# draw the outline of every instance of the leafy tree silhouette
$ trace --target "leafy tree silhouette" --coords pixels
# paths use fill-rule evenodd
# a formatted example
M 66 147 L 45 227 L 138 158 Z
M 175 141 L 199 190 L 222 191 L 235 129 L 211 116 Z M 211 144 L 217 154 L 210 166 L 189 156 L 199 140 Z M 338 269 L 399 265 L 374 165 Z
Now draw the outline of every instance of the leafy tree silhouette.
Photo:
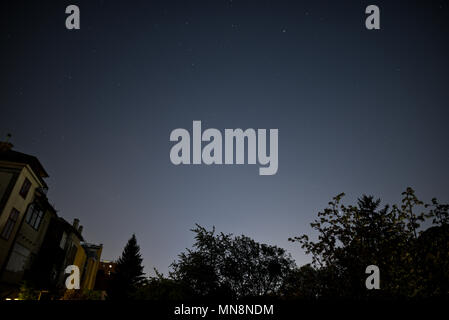
M 198 224 L 192 231 L 196 234 L 193 249 L 186 249 L 171 266 L 168 278 L 157 272 L 155 277 L 142 281 L 143 270 L 138 246 L 134 234 L 118 262 L 117 273 L 113 280 L 113 285 L 108 293 L 110 299 L 124 299 L 131 298 L 161 300 L 179 300 L 229 298 L 272 297 L 287 299 L 356 298 L 363 299 L 371 297 L 432 297 L 449 295 L 449 205 L 441 204 L 434 198 L 431 204 L 425 204 L 417 198 L 412 187 L 402 193 L 402 205 L 381 206 L 381 200 L 365 195 L 359 198 L 354 206 L 342 204 L 343 193 L 335 197 L 310 225 L 318 232 L 314 240 L 305 235 L 288 239 L 300 244 L 307 254 L 312 254 L 312 263 L 298 268 L 283 248 L 259 243 L 248 237 L 214 232 L 215 228 L 208 230 Z M 381 290 L 367 290 L 365 286 L 366 267 L 373 264 L 379 267 L 381 276 Z
M 209 231 L 199 225 L 191 231 L 196 232 L 194 248 L 180 254 L 179 260 L 173 263 L 170 275 L 172 279 L 189 287 L 193 294 L 199 297 L 206 297 L 215 298 L 219 297 L 238 298 L 271 295 L 276 295 L 290 272 L 295 266 L 294 262 L 284 249 L 274 246 L 259 243 L 245 236 L 235 236 L 223 233 L 215 234 L 215 228 Z
M 434 198 L 431 205 L 426 205 L 417 198 L 412 188 L 408 188 L 403 194 L 402 206 L 385 206 L 380 209 L 380 200 L 364 195 L 359 199 L 356 206 L 341 204 L 343 193 L 333 198 L 326 209 L 318 214 L 318 218 L 311 225 L 318 233 L 318 238 L 315 242 L 305 235 L 288 239 L 300 243 L 303 249 L 313 257 L 313 267 L 317 273 L 312 278 L 317 289 L 313 291 L 313 295 L 319 297 L 343 297 L 360 298 L 372 296 L 417 297 L 422 296 L 447 295 L 449 255 L 447 216 L 448 206 L 439 204 Z M 375 264 L 381 269 L 381 290 L 366 290 L 364 282 L 366 266 Z M 422 225 L 426 218 L 432 218 L 437 229 L 423 232 Z M 299 282 L 295 291 L 290 287 L 290 292 L 309 292 L 310 285 Z M 433 208 L 428 212 L 420 211 L 429 206 Z
M 434 198 L 431 203 L 425 206 L 431 208 L 426 217 L 431 218 L 434 225 L 420 234 L 417 240 L 416 247 L 417 271 L 420 280 L 419 287 L 419 294 L 424 297 L 444 296 L 449 297 L 449 205 L 445 204 L 441 204 Z

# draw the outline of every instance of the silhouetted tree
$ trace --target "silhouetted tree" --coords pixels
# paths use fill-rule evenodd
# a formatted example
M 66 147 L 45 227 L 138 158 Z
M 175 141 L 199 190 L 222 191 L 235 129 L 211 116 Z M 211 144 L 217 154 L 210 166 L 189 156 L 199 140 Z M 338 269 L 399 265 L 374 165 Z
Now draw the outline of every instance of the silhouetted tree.
M 322 281 L 318 278 L 323 274 L 314 268 L 310 264 L 306 264 L 306 265 L 292 270 L 284 281 L 280 291 L 282 296 L 288 299 L 315 299 L 321 295 L 321 289 L 320 284 Z
M 416 247 L 417 271 L 420 281 L 419 285 L 420 289 L 420 295 L 424 297 L 443 296 L 449 297 L 449 205 L 445 204 L 441 204 L 434 198 L 431 203 L 425 206 L 432 208 L 425 217 L 431 218 L 434 225 L 420 234 L 417 240 Z
M 193 249 L 189 249 L 179 255 L 179 260 L 173 263 L 170 275 L 172 279 L 188 286 L 197 297 L 227 297 L 240 298 L 245 297 L 273 295 L 277 294 L 283 282 L 295 265 L 290 256 L 286 254 L 284 249 L 259 243 L 245 236 L 235 236 L 223 233 L 215 234 L 215 229 L 209 231 L 198 225 L 192 231 L 196 233 Z
M 414 297 L 424 295 L 425 287 L 434 293 L 446 291 L 442 286 L 447 276 L 445 265 L 448 253 L 447 246 L 447 230 L 439 231 L 438 235 L 432 236 L 432 241 L 428 240 L 429 235 L 422 234 L 422 223 L 426 218 L 433 217 L 433 222 L 442 224 L 447 221 L 447 206 L 438 204 L 434 199 L 431 211 L 423 213 L 423 202 L 417 199 L 413 189 L 408 188 L 403 194 L 402 206 L 380 207 L 380 200 L 364 195 L 358 201 L 356 206 L 346 206 L 340 202 L 344 194 L 337 195 L 326 209 L 318 214 L 318 218 L 311 225 L 318 233 L 318 239 L 312 242 L 307 235 L 288 239 L 292 241 L 298 241 L 308 254 L 312 254 L 314 267 L 318 276 L 314 277 L 315 284 L 320 290 L 316 293 L 320 296 L 363 297 L 374 295 Z M 365 268 L 373 263 L 381 269 L 381 291 L 366 290 L 364 282 L 366 278 Z M 429 246 L 435 251 L 432 265 L 434 269 L 431 273 L 439 280 L 430 280 L 438 289 L 430 289 L 429 276 L 429 262 L 422 259 L 424 252 L 433 252 Z M 433 241 L 436 246 L 430 246 Z
M 140 251 L 140 247 L 137 245 L 137 241 L 134 233 L 127 243 L 120 258 L 117 260 L 116 271 L 113 275 L 110 287 L 107 293 L 109 299 L 129 299 L 133 298 L 137 290 L 144 280 L 144 275 Z
M 138 290 L 135 295 L 136 299 L 143 300 L 170 301 L 185 301 L 189 300 L 193 298 L 193 292 L 190 287 L 183 282 L 168 278 L 165 277 L 156 270 L 155 269 L 156 276 L 146 279 L 143 284 Z

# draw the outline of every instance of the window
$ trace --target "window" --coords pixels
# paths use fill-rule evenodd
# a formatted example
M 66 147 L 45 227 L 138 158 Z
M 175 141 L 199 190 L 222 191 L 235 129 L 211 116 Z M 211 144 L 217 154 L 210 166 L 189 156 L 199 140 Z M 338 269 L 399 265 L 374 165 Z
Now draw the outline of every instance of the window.
M 25 181 L 24 181 L 20 190 L 19 194 L 25 199 L 31 186 L 31 183 L 29 179 L 25 178 Z
M 1 234 L 1 237 L 7 240 L 8 240 L 18 219 L 19 215 L 19 211 L 16 209 L 14 208 L 12 209 L 7 221 L 6 221 L 5 225 Z
M 67 233 L 65 232 L 64 231 L 60 242 L 60 248 L 63 249 L 65 248 L 65 246 L 67 238 Z
M 43 213 L 42 209 L 33 203 L 28 207 L 27 215 L 25 221 L 32 227 L 36 230 L 38 230 L 41 222 L 42 221 Z

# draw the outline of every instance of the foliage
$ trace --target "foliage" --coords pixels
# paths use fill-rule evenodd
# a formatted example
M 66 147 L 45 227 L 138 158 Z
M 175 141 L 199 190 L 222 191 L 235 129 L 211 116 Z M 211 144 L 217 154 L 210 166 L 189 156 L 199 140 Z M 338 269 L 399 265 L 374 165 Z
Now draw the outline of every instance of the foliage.
M 259 243 L 245 236 L 235 236 L 223 233 L 215 234 L 215 227 L 210 232 L 197 224 L 192 231 L 195 232 L 195 243 L 192 250 L 188 249 L 179 255 L 179 260 L 172 264 L 171 279 L 188 286 L 194 295 L 205 297 L 221 297 L 221 296 L 238 298 L 255 296 L 276 295 L 287 277 L 294 266 L 294 263 L 290 256 L 286 254 L 284 249 Z
M 283 297 L 289 299 L 314 299 L 320 295 L 319 279 L 320 273 L 314 268 L 310 264 L 306 264 L 306 265 L 293 269 L 285 280 L 283 285 L 280 291 Z
M 356 206 L 341 204 L 343 194 L 334 197 L 325 210 L 318 213 L 318 218 L 310 225 L 319 233 L 316 242 L 305 235 L 289 239 L 300 243 L 307 253 L 312 255 L 314 267 L 318 275 L 314 279 L 316 287 L 320 289 L 318 293 L 321 297 L 331 296 L 350 297 L 365 297 L 373 295 L 415 297 L 425 295 L 448 294 L 447 289 L 441 288 L 441 284 L 448 281 L 447 265 L 448 259 L 447 205 L 440 205 L 434 198 L 431 205 L 426 205 L 417 198 L 413 189 L 408 188 L 403 194 L 402 206 L 385 206 L 380 209 L 380 200 L 364 195 L 359 199 Z M 381 269 L 381 292 L 366 290 L 364 282 L 366 277 L 365 268 L 373 263 Z M 422 225 L 426 218 L 433 218 L 432 222 L 439 231 L 429 234 L 429 230 L 423 233 Z M 431 257 L 424 259 L 423 255 L 433 249 Z M 429 267 L 438 281 L 431 280 Z M 426 213 L 421 210 L 429 207 L 432 209 Z M 434 287 L 429 294 L 430 285 L 431 281 Z
M 191 299 L 193 294 L 192 290 L 182 282 L 171 279 L 165 277 L 156 270 L 155 269 L 156 276 L 148 278 L 138 290 L 135 296 L 136 299 L 141 300 L 173 301 L 185 301 Z
M 81 289 L 77 290 L 73 289 L 71 290 L 66 290 L 61 298 L 61 300 L 102 300 L 102 295 L 100 291 L 91 290 L 85 289 Z
M 18 295 L 18 299 L 21 300 L 37 300 L 39 296 L 39 292 L 27 282 L 26 281 L 21 284 L 20 290 Z
M 173 264 L 167 278 L 155 270 L 156 276 L 144 279 L 141 252 L 134 234 L 127 243 L 119 260 L 107 291 L 107 298 L 114 300 L 132 299 L 188 301 L 192 299 L 223 298 L 279 297 L 285 299 L 316 299 L 342 297 L 350 298 L 387 297 L 426 297 L 449 296 L 449 205 L 439 203 L 435 198 L 427 205 L 417 198 L 413 189 L 407 187 L 400 205 L 381 205 L 381 200 L 364 194 L 354 205 L 343 205 L 343 193 L 336 196 L 310 225 L 317 233 L 313 239 L 303 235 L 288 239 L 299 244 L 312 258 L 312 263 L 297 268 L 290 255 L 283 248 L 259 243 L 244 235 L 238 236 L 215 232 L 215 228 L 208 230 L 198 224 L 194 229 L 195 239 L 193 247 L 181 253 Z M 379 266 L 381 277 L 381 290 L 367 290 L 365 286 L 366 268 L 369 264 Z M 102 298 L 100 292 L 88 290 L 66 290 L 62 296 L 62 300 L 96 300 Z M 38 299 L 38 292 L 25 282 L 21 288 L 19 299 Z

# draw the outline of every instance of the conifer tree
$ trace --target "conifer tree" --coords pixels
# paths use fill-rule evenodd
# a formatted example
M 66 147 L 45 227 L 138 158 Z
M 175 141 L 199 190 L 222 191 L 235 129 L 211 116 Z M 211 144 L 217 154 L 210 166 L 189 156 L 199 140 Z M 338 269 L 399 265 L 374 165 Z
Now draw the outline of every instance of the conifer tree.
M 144 279 L 144 275 L 140 251 L 140 247 L 137 245 L 137 241 L 134 233 L 127 243 L 120 258 L 117 260 L 116 271 L 112 279 L 111 285 L 108 291 L 108 298 L 113 300 L 124 299 L 132 299 L 136 291 L 142 283 Z

